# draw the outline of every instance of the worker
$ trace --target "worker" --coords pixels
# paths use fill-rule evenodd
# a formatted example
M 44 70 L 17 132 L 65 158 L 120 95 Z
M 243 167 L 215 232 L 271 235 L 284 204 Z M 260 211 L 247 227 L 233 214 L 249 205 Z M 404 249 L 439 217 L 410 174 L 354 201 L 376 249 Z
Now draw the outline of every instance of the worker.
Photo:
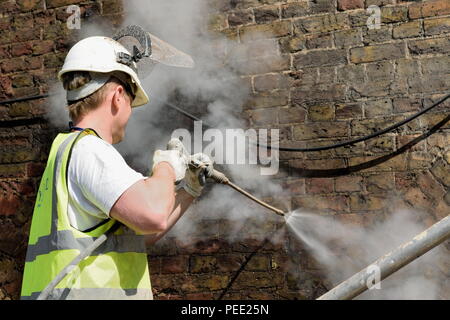
M 36 299 L 54 278 L 99 237 L 108 233 L 108 239 L 91 254 L 72 268 L 49 294 L 47 299 L 153 299 L 145 245 L 152 245 L 171 229 L 197 197 L 202 193 L 203 185 L 199 177 L 205 169 L 213 166 L 211 159 L 205 154 L 188 155 L 179 140 L 171 140 L 172 149 L 154 151 L 151 176 L 147 177 L 129 167 L 121 156 L 112 145 L 123 140 L 132 108 L 147 104 L 149 99 L 137 76 L 136 63 L 125 57 L 131 57 L 130 52 L 118 42 L 106 37 L 89 37 L 79 42 L 72 47 L 58 76 L 66 90 L 69 114 L 73 124 L 69 132 L 59 134 L 53 142 L 45 171 L 41 181 L 33 214 L 25 265 L 21 295 L 21 299 Z M 175 184 L 183 186 L 175 190 Z M 188 166 L 193 161 L 197 166 Z

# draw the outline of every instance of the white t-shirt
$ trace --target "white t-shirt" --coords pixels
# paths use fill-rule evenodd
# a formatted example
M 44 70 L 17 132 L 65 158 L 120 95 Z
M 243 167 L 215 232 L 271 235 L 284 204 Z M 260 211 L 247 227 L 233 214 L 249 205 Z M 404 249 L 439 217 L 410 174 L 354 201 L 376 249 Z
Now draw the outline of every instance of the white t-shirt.
M 68 182 L 69 200 L 68 213 L 70 224 L 75 228 L 82 231 L 87 230 L 97 225 L 109 217 L 110 210 L 118 199 L 127 189 L 140 180 L 146 178 L 141 174 L 129 167 L 118 151 L 109 143 L 93 135 L 89 135 L 82 138 L 76 143 L 73 149 L 68 170 Z

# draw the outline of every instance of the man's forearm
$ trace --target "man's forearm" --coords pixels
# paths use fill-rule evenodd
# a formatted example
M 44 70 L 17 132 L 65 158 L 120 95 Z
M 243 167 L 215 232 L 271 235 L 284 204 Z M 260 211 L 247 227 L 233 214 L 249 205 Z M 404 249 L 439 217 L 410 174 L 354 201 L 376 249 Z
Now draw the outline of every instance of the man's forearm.
M 168 218 L 167 227 L 165 231 L 159 233 L 148 235 L 146 235 L 146 245 L 152 245 L 162 238 L 176 223 L 182 216 L 189 207 L 194 201 L 194 197 L 192 196 L 183 189 L 180 189 L 177 193 L 175 199 L 175 204 L 174 209 Z

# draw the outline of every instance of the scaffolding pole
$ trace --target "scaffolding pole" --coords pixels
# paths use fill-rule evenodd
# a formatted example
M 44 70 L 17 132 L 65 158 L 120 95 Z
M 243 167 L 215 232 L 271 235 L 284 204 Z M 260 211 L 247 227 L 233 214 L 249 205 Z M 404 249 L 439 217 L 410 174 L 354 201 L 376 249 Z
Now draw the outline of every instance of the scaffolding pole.
M 379 270 L 380 281 L 386 278 L 403 267 L 421 256 L 446 240 L 450 237 L 450 215 L 449 215 L 432 226 L 401 246 L 380 258 L 367 267 L 318 298 L 318 300 L 347 300 L 352 299 L 369 289 L 368 282 L 374 279 L 374 270 Z

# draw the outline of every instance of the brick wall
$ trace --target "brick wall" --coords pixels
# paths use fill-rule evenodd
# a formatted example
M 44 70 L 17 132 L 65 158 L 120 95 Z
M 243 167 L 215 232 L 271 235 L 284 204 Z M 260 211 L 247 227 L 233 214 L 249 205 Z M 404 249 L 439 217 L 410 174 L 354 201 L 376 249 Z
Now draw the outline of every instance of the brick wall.
M 389 0 L 322 0 L 308 1 L 242 0 L 214 0 L 217 10 L 211 16 L 211 28 L 255 52 L 253 59 L 233 64 L 236 70 L 251 87 L 252 94 L 242 114 L 253 128 L 280 128 L 283 146 L 318 146 L 363 136 L 396 122 L 431 104 L 449 91 L 450 52 L 450 4 L 448 0 L 411 1 Z M 418 208 L 423 210 L 422 220 L 429 224 L 450 213 L 450 156 L 449 152 L 450 132 L 448 122 L 442 123 L 434 134 L 425 139 L 422 135 L 449 115 L 449 102 L 390 134 L 351 147 L 312 153 L 281 153 L 283 173 L 274 178 L 291 192 L 291 197 L 279 205 L 295 208 L 301 207 L 335 215 L 342 221 L 362 225 L 381 220 L 394 208 Z M 57 131 L 44 119 L 47 99 L 0 105 L 0 299 L 18 298 L 28 233 L 34 200 L 51 141 Z M 46 93 L 77 33 L 66 29 L 66 6 L 75 3 L 81 6 L 84 19 L 119 25 L 123 8 L 120 1 L 26 0 L 4 1 L 0 3 L 0 100 Z M 155 297 L 159 299 L 208 299 L 217 298 L 245 259 L 261 242 L 251 236 L 231 244 L 222 237 L 227 231 L 226 221 L 204 221 L 204 229 L 212 235 L 206 240 L 193 238 L 189 244 L 166 240 L 148 251 Z M 313 299 L 328 289 L 320 268 L 299 243 L 288 237 L 278 245 L 269 244 L 252 259 L 225 298 L 282 299 Z M 366 23 L 370 15 L 365 9 L 371 5 L 381 6 L 381 29 L 369 30 Z M 277 226 L 269 223 L 259 227 L 268 233 Z M 289 273 L 291 265 L 301 268 L 301 273 Z M 264 57 L 258 58 L 258 48 L 264 48 Z

